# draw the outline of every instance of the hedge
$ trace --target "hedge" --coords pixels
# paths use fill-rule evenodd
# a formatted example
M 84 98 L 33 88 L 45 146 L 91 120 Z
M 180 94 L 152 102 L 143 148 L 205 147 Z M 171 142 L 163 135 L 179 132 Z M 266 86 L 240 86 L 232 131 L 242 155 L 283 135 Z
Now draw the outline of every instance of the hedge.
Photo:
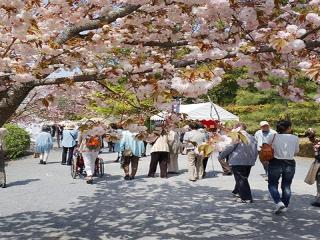
M 31 144 L 30 136 L 27 131 L 13 124 L 7 124 L 3 126 L 8 130 L 7 134 L 4 138 L 4 143 L 6 151 L 10 159 L 15 159 L 24 155 L 26 151 L 30 148 L 30 142 Z

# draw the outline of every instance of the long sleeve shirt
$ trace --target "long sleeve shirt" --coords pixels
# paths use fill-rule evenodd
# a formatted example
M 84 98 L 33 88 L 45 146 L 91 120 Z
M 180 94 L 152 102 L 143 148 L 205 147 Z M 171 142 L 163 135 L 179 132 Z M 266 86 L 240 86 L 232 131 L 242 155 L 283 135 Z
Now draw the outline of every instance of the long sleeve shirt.
M 227 146 L 224 151 L 223 151 L 219 154 L 218 159 L 220 160 L 224 159 L 228 157 L 230 166 L 242 165 L 253 166 L 255 163 L 257 159 L 258 153 L 257 146 L 257 142 L 255 138 L 251 135 L 245 132 L 242 133 L 247 137 L 248 143 L 248 144 L 238 141 L 240 142 L 234 142 Z
M 188 144 L 186 148 L 189 149 L 193 149 L 196 147 L 192 145 L 191 142 L 193 142 L 197 144 L 197 146 L 199 146 L 203 143 L 207 141 L 207 137 L 205 133 L 205 132 L 197 130 L 191 130 L 193 131 L 186 132 L 184 136 L 183 142 Z
M 141 157 L 144 152 L 145 149 L 143 141 L 136 140 L 134 136 L 134 134 L 127 130 L 123 130 L 125 131 L 122 131 L 122 137 L 120 141 L 120 152 L 124 151 L 125 150 L 131 150 L 133 155 L 138 156 L 136 157 Z

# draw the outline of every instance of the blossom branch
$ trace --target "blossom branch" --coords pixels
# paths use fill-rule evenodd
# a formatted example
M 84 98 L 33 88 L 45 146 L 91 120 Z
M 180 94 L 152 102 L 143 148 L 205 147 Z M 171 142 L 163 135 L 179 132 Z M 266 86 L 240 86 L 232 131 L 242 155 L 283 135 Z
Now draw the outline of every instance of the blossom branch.
M 126 16 L 132 13 L 137 10 L 142 6 L 140 5 L 129 5 L 119 10 L 115 10 L 107 13 L 102 13 L 100 17 L 96 19 L 90 21 L 84 24 L 71 26 L 71 27 L 62 32 L 57 38 L 56 43 L 60 45 L 64 44 L 67 41 L 71 38 L 78 35 L 79 33 L 84 31 L 93 30 L 101 27 L 106 24 L 109 24 L 115 21 L 119 18 L 125 17 Z

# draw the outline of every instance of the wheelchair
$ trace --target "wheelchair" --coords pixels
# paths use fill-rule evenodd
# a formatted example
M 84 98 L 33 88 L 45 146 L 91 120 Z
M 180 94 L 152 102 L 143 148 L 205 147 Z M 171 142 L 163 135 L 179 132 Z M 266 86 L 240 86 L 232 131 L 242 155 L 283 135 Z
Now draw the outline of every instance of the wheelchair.
M 74 180 L 75 178 L 76 180 L 77 176 L 82 177 L 86 177 L 85 166 L 83 158 L 81 153 L 77 151 L 76 151 L 73 158 L 71 168 L 71 175 Z M 100 178 L 104 176 L 104 163 L 103 159 L 98 157 L 95 162 L 95 168 L 93 176 L 100 177 Z

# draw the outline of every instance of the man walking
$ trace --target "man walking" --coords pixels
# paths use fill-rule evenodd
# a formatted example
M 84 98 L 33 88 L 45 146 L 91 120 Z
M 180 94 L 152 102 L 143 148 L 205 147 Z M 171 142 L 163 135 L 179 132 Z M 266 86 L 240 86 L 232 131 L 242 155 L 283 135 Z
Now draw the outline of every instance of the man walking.
M 139 158 L 141 157 L 144 152 L 144 143 L 141 141 L 135 139 L 135 134 L 134 134 L 127 130 L 122 131 L 122 138 L 120 141 L 120 150 L 122 153 L 123 160 L 122 161 L 122 166 L 124 170 L 125 175 L 124 179 L 127 180 L 132 180 L 134 179 L 138 169 Z M 131 175 L 129 172 L 129 167 L 131 163 Z
M 269 123 L 266 121 L 261 121 L 260 124 L 260 130 L 258 130 L 255 134 L 255 138 L 257 141 L 257 148 L 259 153 L 261 150 L 261 148 L 264 143 L 269 143 L 267 142 L 269 138 L 269 137 L 274 135 L 276 132 L 270 128 Z M 262 164 L 265 171 L 266 176 L 265 180 L 268 181 L 268 167 L 269 161 L 264 161 L 260 160 Z
M 203 156 L 202 156 L 196 152 L 196 148 L 200 147 L 199 146 L 207 141 L 207 137 L 204 131 L 199 130 L 198 126 L 196 123 L 192 123 L 188 126 L 191 128 L 191 131 L 185 133 L 183 142 L 187 144 L 186 149 L 187 150 L 189 169 L 188 167 L 189 176 L 189 180 L 191 181 L 195 181 L 198 179 L 202 179 L 204 171 L 203 166 Z
M 66 126 L 66 127 L 63 131 L 62 147 L 63 146 L 62 160 L 61 164 L 63 165 L 68 164 L 66 165 L 71 165 L 72 163 L 73 153 L 75 148 L 77 144 L 78 135 L 78 131 L 75 129 L 75 125 L 71 124 L 70 124 Z M 68 159 L 67 157 L 68 154 Z

